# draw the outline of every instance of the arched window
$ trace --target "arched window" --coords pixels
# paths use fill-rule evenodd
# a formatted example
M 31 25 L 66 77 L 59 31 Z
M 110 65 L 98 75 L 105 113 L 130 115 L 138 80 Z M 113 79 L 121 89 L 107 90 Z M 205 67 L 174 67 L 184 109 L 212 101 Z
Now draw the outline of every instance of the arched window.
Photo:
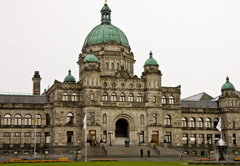
M 164 125 L 171 125 L 171 116 L 169 115 L 165 115 L 164 120 Z
M 189 127 L 195 127 L 195 119 L 194 118 L 190 118 Z
M 46 114 L 46 125 L 50 125 L 50 115 L 48 114 Z
M 10 114 L 6 114 L 4 117 L 4 125 L 11 125 L 11 115 Z
M 214 128 L 216 128 L 219 121 L 219 119 L 217 118 L 215 118 L 214 123 Z
M 22 124 L 22 119 L 20 114 L 16 114 L 18 115 L 15 115 L 14 120 L 14 125 L 19 126 Z
M 77 94 L 78 93 L 72 93 L 72 101 L 78 101 Z
M 39 114 L 37 114 L 36 117 L 36 125 L 38 126 L 42 125 L 42 116 Z
M 24 121 L 24 125 L 27 126 L 31 126 L 32 124 L 32 116 L 28 114 L 26 116 L 25 114 Z
M 123 102 L 125 101 L 125 95 L 126 94 L 122 93 L 120 95 L 120 101 Z
M 102 96 L 102 101 L 108 101 L 108 93 L 106 92 L 104 92 Z
M 144 116 L 145 115 L 141 114 L 140 119 L 140 125 L 142 125 L 143 127 L 144 123 Z
M 117 63 L 117 70 L 121 69 L 120 68 L 119 63 Z
M 170 96 L 169 99 L 169 104 L 175 104 L 175 101 L 174 96 Z
M 107 114 L 104 113 L 103 116 L 103 124 L 107 124 Z
M 111 68 L 113 71 L 114 69 L 114 63 L 110 64 L 112 65 Z
M 211 120 L 212 119 L 208 118 L 206 120 L 206 126 L 207 128 L 211 128 Z
M 129 102 L 133 102 L 134 101 L 134 97 L 133 93 L 130 93 L 129 96 Z
M 67 124 L 73 124 L 74 122 L 74 117 L 73 113 L 68 113 L 67 116 Z
M 110 68 L 109 67 L 109 65 L 107 61 L 106 63 L 106 69 Z
M 133 88 L 133 85 L 134 84 L 130 83 L 130 88 Z
M 143 101 L 142 96 L 142 94 L 140 93 L 138 93 L 137 98 L 137 102 L 142 102 Z
M 114 91 L 111 96 L 111 101 L 117 101 L 117 95 Z
M 182 127 L 187 127 L 187 118 L 183 117 L 182 120 Z
M 64 101 L 68 101 L 68 93 L 64 92 L 66 93 L 63 93 L 63 95 L 62 98 L 63 96 L 62 100 Z
M 162 104 L 167 104 L 167 100 L 166 96 L 163 95 L 162 98 Z
M 203 124 L 203 119 L 202 118 L 198 118 L 198 126 L 199 128 L 203 128 L 204 127 Z

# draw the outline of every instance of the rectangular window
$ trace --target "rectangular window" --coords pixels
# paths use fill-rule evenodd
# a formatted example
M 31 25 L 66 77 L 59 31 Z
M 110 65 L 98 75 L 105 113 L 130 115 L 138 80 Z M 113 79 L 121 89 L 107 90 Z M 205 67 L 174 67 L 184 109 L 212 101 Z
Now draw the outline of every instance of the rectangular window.
M 24 143 L 26 144 L 30 144 L 31 142 L 31 132 L 25 132 L 24 135 Z
M 233 134 L 233 144 L 236 145 L 236 134 Z
M 215 145 L 217 142 L 218 141 L 220 140 L 220 134 L 215 134 Z
M 191 139 L 191 144 L 196 144 L 196 134 L 191 134 L 191 136 L 190 141 Z
M 141 143 L 144 143 L 144 131 L 141 131 L 140 140 Z
M 67 131 L 67 143 L 73 143 L 73 131 Z
M 165 132 L 164 135 L 164 143 L 172 143 L 171 132 Z
M 153 114 L 153 125 L 157 125 L 157 114 Z
M 204 144 L 204 134 L 199 134 L 199 144 Z
M 14 144 L 20 144 L 21 142 L 21 133 L 20 132 L 16 132 L 15 131 L 13 140 Z
M 153 103 L 156 103 L 156 96 L 153 96 Z
M 9 132 L 4 132 L 3 135 L 3 143 L 6 144 L 10 144 L 11 140 L 11 133 Z
M 212 144 L 212 134 L 207 134 L 207 144 Z
M 45 132 L 45 143 L 48 144 L 50 143 L 50 132 Z
M 105 144 L 107 141 L 107 131 L 105 129 L 103 132 L 102 139 Z
M 187 145 L 188 143 L 188 134 L 183 134 L 183 137 L 182 138 L 183 144 Z
M 92 93 L 91 95 L 91 101 L 95 100 L 94 99 L 94 95 Z
M 235 121 L 233 121 L 233 129 L 235 129 Z
M 91 124 L 95 124 L 95 113 L 93 112 L 91 112 Z

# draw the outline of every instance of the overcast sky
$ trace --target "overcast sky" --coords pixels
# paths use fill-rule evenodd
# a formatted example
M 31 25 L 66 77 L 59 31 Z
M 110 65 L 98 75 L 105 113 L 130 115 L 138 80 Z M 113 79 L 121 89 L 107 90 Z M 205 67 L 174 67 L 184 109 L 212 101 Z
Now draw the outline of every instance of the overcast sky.
M 240 57 L 240 0 L 117 0 L 108 0 L 108 4 L 112 11 L 112 24 L 121 29 L 127 36 L 136 61 L 135 66 L 135 74 L 140 77 L 143 70 L 144 62 L 148 59 L 150 50 L 153 52 L 153 56 L 159 64 L 159 68 L 163 74 L 162 81 L 162 86 L 182 86 L 182 98 L 190 96 L 201 92 L 205 92 L 214 97 L 220 95 L 221 91 L 221 87 L 225 82 L 228 75 L 236 89 L 240 90 L 240 71 L 239 67 Z M 96 25 L 100 24 L 100 10 L 104 4 L 104 0 L 0 0 L 0 74 L 1 78 L 0 87 L 0 93 L 6 92 L 25 93 L 32 93 L 32 78 L 35 71 L 39 71 L 42 78 L 41 85 L 41 93 L 46 88 L 52 85 L 55 79 L 62 82 L 68 73 L 68 69 L 71 69 L 74 76 L 78 82 L 78 69 L 77 60 L 85 39 L 88 34 Z

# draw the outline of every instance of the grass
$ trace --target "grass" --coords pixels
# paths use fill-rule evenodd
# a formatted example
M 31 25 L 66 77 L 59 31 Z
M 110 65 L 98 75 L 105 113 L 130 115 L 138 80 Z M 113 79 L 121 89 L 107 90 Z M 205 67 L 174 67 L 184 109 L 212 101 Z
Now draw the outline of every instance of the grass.
M 0 164 L 0 166 L 180 166 L 187 165 L 187 162 L 183 161 L 175 162 L 160 162 L 142 161 L 120 161 L 116 162 L 81 162 L 61 163 L 24 163 L 6 164 Z M 193 166 L 195 165 L 190 165 Z

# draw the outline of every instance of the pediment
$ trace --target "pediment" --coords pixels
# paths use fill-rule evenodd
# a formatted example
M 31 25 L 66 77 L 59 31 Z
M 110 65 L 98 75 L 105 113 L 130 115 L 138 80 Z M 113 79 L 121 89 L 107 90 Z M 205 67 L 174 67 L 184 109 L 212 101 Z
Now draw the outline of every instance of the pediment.
M 129 72 L 121 70 L 121 71 L 116 72 L 115 77 L 118 78 L 124 78 L 125 79 L 130 78 L 130 76 Z

